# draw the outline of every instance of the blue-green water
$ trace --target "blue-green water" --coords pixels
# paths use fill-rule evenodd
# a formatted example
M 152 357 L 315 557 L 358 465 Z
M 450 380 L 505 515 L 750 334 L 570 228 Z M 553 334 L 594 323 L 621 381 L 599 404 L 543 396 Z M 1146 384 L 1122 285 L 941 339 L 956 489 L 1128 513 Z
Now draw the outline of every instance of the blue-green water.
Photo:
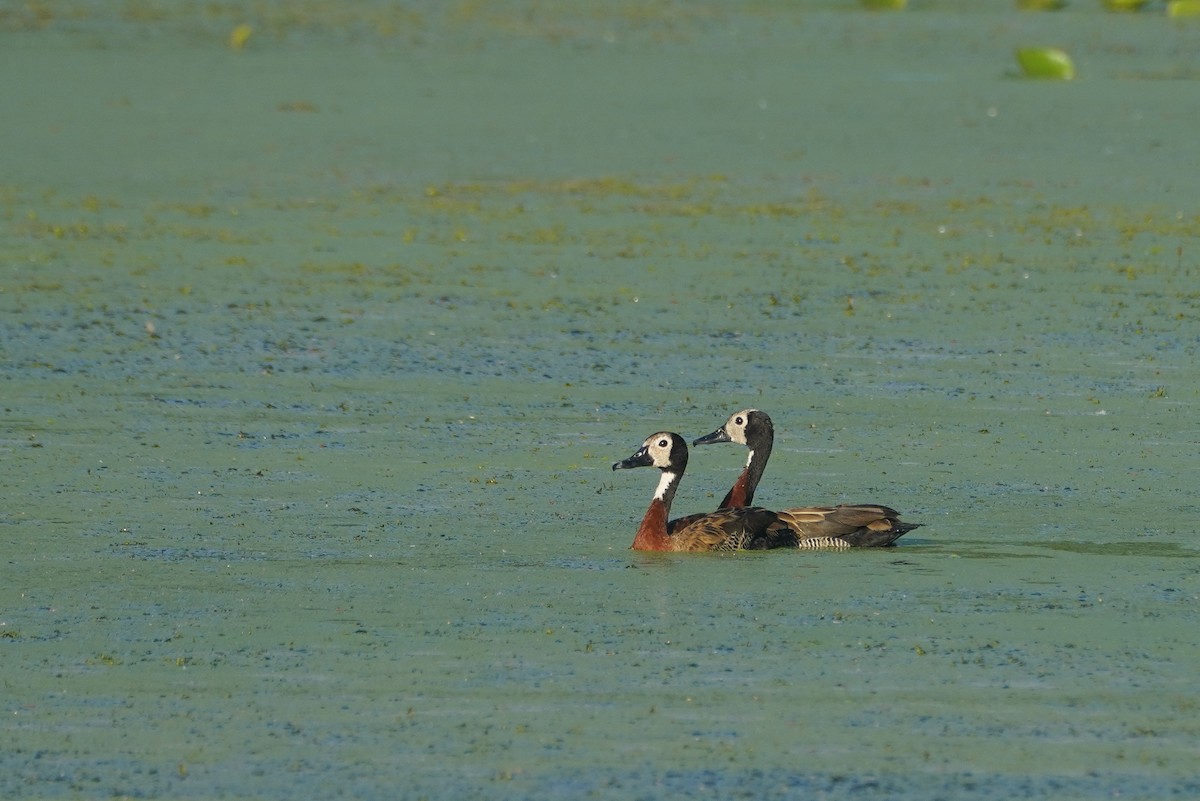
M 80 2 L 0 16 L 2 83 L 0 486 L 4 797 L 420 797 L 1190 798 L 1200 792 L 1198 698 L 1197 397 L 1197 150 L 1199 25 L 1081 6 L 1048 15 L 918 4 L 902 14 L 869 14 L 855 6 L 463 5 L 301 4 L 181 11 L 169 3 L 109 7 Z M 758 501 L 771 507 L 836 501 L 889 503 L 923 525 L 895 549 L 836 554 L 642 555 L 626 550 L 655 482 L 649 471 L 613 474 L 608 467 L 656 429 L 698 436 L 751 404 L 772 413 L 779 437 Z M 696 452 L 676 502 L 679 513 L 716 506 L 745 457 L 730 445 Z M 1045 42 L 1071 51 L 1081 76 L 1071 84 L 1017 80 L 1013 48 Z M 240 22 L 255 28 L 241 52 L 226 43 Z

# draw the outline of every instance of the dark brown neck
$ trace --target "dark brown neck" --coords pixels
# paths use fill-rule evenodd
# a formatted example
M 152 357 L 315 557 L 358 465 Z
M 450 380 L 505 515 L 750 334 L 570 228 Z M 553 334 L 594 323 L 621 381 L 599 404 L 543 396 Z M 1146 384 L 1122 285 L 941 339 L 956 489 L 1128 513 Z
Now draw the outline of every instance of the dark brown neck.
M 749 472 L 748 468 L 741 472 L 731 489 L 723 499 L 718 509 L 744 508 L 752 503 L 754 487 L 748 486 Z
M 667 530 L 667 525 L 670 508 L 678 486 L 680 474 L 664 472 L 658 489 L 639 527 L 631 546 L 632 550 L 663 551 L 671 550 L 671 540 Z
M 632 550 L 653 551 L 665 551 L 670 549 L 670 539 L 666 530 L 668 514 L 668 507 L 656 497 L 651 503 L 641 523 L 631 546 Z
M 721 509 L 746 507 L 752 505 L 755 491 L 762 476 L 770 456 L 773 444 L 770 440 L 754 443 L 751 447 L 751 452 L 746 466 L 740 474 L 718 508 Z

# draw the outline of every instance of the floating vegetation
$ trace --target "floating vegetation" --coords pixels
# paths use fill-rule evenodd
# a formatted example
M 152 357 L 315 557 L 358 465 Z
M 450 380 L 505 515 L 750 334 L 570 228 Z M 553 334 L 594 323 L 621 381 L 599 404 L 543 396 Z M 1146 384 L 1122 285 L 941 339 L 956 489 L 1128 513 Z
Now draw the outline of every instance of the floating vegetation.
M 1146 5 L 1147 0 L 1104 0 L 1104 6 L 1109 11 L 1126 13 L 1131 12 L 1136 12 Z
M 1200 0 L 1172 0 L 1167 5 L 1167 16 L 1174 18 L 1200 16 Z
M 1060 49 L 1047 47 L 1018 48 L 1015 55 L 1025 77 L 1043 79 L 1072 80 L 1075 76 L 1075 68 L 1073 62 L 1066 52 Z
M 294 113 L 292 112 L 303 113 L 315 113 L 319 110 L 316 105 L 309 101 L 292 101 L 279 104 L 276 109 L 281 112 Z
M 229 46 L 232 50 L 239 51 L 243 50 L 253 34 L 254 28 L 248 24 L 243 23 L 237 25 L 231 30 L 228 41 Z

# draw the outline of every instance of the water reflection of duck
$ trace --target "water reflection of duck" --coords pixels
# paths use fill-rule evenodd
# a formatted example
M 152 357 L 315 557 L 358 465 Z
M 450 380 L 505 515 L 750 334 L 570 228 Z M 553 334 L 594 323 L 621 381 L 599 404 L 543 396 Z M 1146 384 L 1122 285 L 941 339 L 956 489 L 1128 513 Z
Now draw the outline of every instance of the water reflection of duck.
M 890 545 L 920 524 L 900 521 L 898 512 L 888 507 L 874 504 L 852 504 L 848 505 L 802 507 L 776 512 L 777 516 L 798 534 L 800 548 L 880 547 Z M 721 503 L 719 509 L 738 509 L 751 504 L 773 447 L 774 432 L 772 420 L 765 412 L 755 409 L 746 409 L 732 414 L 724 425 L 711 433 L 694 441 L 693 445 L 732 442 L 748 446 L 749 454 L 746 465 Z
M 659 432 L 646 439 L 638 451 L 628 458 L 613 464 L 613 470 L 649 466 L 657 467 L 661 472 L 660 481 L 631 546 L 634 550 L 669 551 L 718 551 L 796 547 L 797 536 L 775 513 L 765 509 L 747 506 L 694 515 L 668 522 L 670 508 L 688 461 L 688 448 L 683 438 L 671 432 Z

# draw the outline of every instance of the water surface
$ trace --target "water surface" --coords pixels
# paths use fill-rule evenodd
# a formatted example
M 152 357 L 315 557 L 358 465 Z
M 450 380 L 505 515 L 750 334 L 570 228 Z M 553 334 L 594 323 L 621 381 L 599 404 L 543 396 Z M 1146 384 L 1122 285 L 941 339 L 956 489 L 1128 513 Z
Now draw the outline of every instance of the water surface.
M 1197 428 L 1196 151 L 1196 26 L 1081 7 L 1043 15 L 932 4 L 888 16 L 841 5 L 632 7 L 302 5 L 303 14 L 76 4 L 45 18 L 25 9 L 2 18 L 4 85 L 2 220 L 2 361 L 0 648 L 5 652 L 5 797 L 508 797 L 1185 798 L 1197 795 Z M 780 437 L 758 500 L 768 505 L 875 500 L 926 524 L 893 549 L 837 554 L 640 555 L 627 550 L 655 477 L 608 469 L 659 428 L 697 437 L 751 404 L 771 412 Z M 745 456 L 729 446 L 698 451 L 676 502 L 681 512 L 716 506 Z M 1071 84 L 1018 81 L 1011 49 L 1046 40 L 1072 51 L 1082 76 Z M 227 47 L 228 31 L 248 18 L 256 30 L 241 53 Z

